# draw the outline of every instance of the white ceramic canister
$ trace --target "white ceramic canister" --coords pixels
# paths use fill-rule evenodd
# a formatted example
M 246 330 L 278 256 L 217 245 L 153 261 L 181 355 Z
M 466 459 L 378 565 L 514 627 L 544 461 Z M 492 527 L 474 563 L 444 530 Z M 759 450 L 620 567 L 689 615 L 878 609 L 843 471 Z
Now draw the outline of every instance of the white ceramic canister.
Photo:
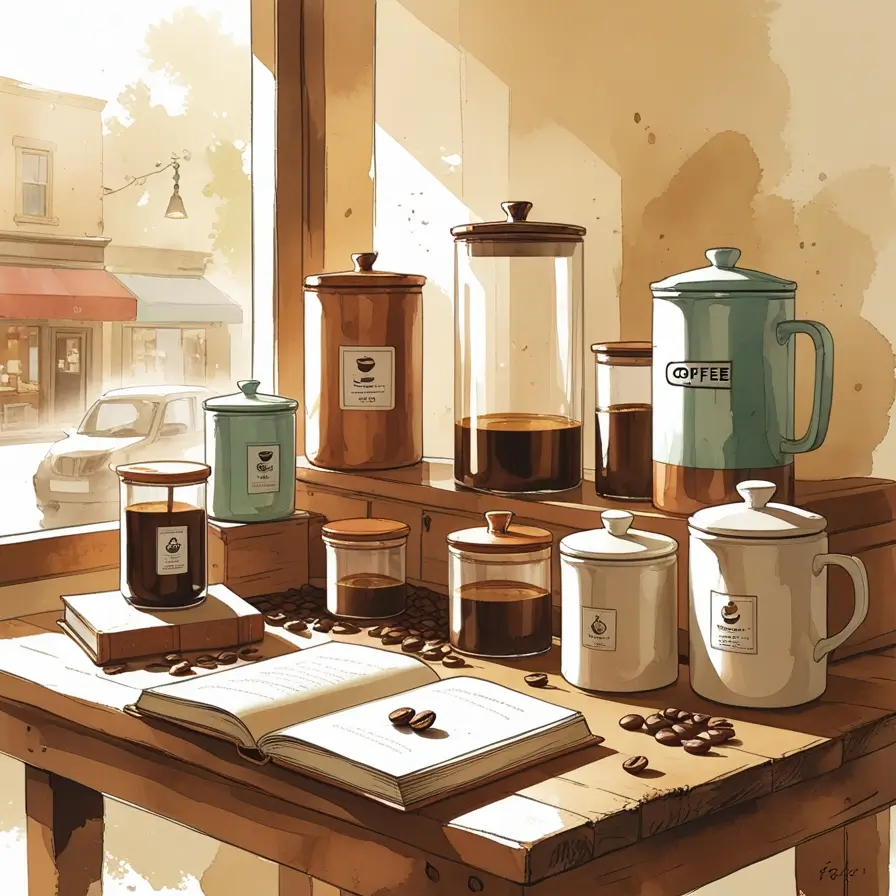
M 634 515 L 624 510 L 607 510 L 600 515 L 605 528 L 578 532 L 560 540 L 562 606 L 561 673 L 568 682 L 581 689 L 621 693 L 657 689 L 674 683 L 678 674 L 677 578 L 677 542 L 671 537 L 630 528 Z
M 769 503 L 776 489 L 771 482 L 750 480 L 736 486 L 744 501 L 700 510 L 689 519 L 690 623 L 690 673 L 692 689 L 702 697 L 731 706 L 762 708 L 796 707 L 820 696 L 825 692 L 828 654 L 843 643 L 867 617 L 869 597 L 866 567 L 855 557 L 829 553 L 825 518 L 817 514 L 783 504 Z M 844 630 L 827 637 L 827 566 L 843 567 L 854 586 L 854 612 Z

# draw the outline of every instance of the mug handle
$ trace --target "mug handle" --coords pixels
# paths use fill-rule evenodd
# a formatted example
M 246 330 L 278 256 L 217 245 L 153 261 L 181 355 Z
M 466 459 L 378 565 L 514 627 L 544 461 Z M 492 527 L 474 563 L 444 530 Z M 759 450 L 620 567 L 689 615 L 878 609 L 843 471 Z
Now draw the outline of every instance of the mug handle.
M 804 453 L 815 450 L 821 445 L 827 434 L 831 411 L 833 392 L 833 373 L 834 349 L 832 336 L 827 327 L 820 323 L 806 320 L 784 320 L 777 325 L 777 337 L 779 344 L 784 345 L 791 338 L 799 333 L 807 334 L 813 339 L 815 353 L 815 375 L 812 412 L 806 433 L 801 439 L 781 439 L 781 452 L 788 454 Z
M 812 573 L 816 576 L 822 574 L 828 565 L 840 567 L 846 571 L 852 581 L 854 592 L 854 610 L 851 619 L 838 634 L 819 640 L 815 646 L 813 656 L 814 662 L 819 662 L 827 655 L 846 641 L 866 618 L 869 607 L 869 588 L 866 568 L 862 561 L 855 557 L 839 554 L 829 553 L 817 555 L 813 560 Z

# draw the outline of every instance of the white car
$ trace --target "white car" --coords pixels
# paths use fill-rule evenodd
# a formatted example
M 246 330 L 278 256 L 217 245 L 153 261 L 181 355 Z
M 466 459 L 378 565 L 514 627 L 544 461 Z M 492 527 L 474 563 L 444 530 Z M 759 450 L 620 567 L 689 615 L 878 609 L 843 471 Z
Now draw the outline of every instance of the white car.
M 180 385 L 162 385 L 114 389 L 106 393 L 89 408 L 77 429 L 67 431 L 65 437 L 51 445 L 33 479 L 37 504 L 43 515 L 42 527 L 46 528 L 117 519 L 119 512 L 119 480 L 111 467 L 126 463 L 163 460 L 202 460 L 204 453 L 202 401 L 218 393 L 203 387 Z

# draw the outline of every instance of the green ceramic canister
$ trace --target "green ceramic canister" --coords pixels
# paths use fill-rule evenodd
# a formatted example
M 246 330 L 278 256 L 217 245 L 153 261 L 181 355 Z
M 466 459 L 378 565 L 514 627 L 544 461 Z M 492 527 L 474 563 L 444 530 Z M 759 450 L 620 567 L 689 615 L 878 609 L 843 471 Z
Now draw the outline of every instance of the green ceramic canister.
M 289 518 L 295 511 L 296 413 L 298 405 L 296 400 L 257 392 L 260 384 L 256 379 L 237 382 L 239 393 L 205 399 L 205 459 L 212 469 L 207 498 L 208 514 L 211 519 L 227 522 L 269 522 Z

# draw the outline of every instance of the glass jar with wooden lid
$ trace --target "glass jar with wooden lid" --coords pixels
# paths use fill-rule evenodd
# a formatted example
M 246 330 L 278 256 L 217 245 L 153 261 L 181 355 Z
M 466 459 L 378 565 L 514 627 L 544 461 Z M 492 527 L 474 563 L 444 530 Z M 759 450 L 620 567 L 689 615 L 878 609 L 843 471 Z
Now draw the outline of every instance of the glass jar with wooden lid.
M 532 203 L 514 200 L 501 205 L 507 217 L 502 221 L 466 224 L 452 228 L 455 244 L 455 411 L 454 477 L 457 484 L 481 491 L 502 494 L 562 492 L 580 486 L 583 470 L 583 226 L 529 221 Z
M 377 252 L 353 254 L 353 271 L 319 274 L 305 278 L 305 455 L 312 465 L 339 471 L 392 469 L 416 464 L 423 456 L 422 391 L 422 289 L 427 279 L 420 275 L 374 271 Z
M 212 470 L 207 464 L 176 461 L 159 461 L 116 466 L 115 470 L 120 478 L 121 515 L 120 524 L 120 588 L 125 599 L 137 608 L 151 610 L 188 608 L 204 601 L 207 591 L 207 543 L 206 484 Z
M 487 525 L 453 532 L 446 537 L 449 548 L 449 624 L 451 645 L 460 653 L 482 657 L 509 657 L 534 655 L 549 650 L 552 643 L 551 557 L 553 537 L 547 529 L 512 524 L 513 513 L 509 511 L 489 511 L 485 515 Z
M 411 527 L 403 522 L 378 518 L 359 518 L 328 522 L 322 527 L 322 537 L 326 552 L 327 611 L 334 616 L 353 619 L 384 619 L 403 613 L 406 607 L 406 546 Z

